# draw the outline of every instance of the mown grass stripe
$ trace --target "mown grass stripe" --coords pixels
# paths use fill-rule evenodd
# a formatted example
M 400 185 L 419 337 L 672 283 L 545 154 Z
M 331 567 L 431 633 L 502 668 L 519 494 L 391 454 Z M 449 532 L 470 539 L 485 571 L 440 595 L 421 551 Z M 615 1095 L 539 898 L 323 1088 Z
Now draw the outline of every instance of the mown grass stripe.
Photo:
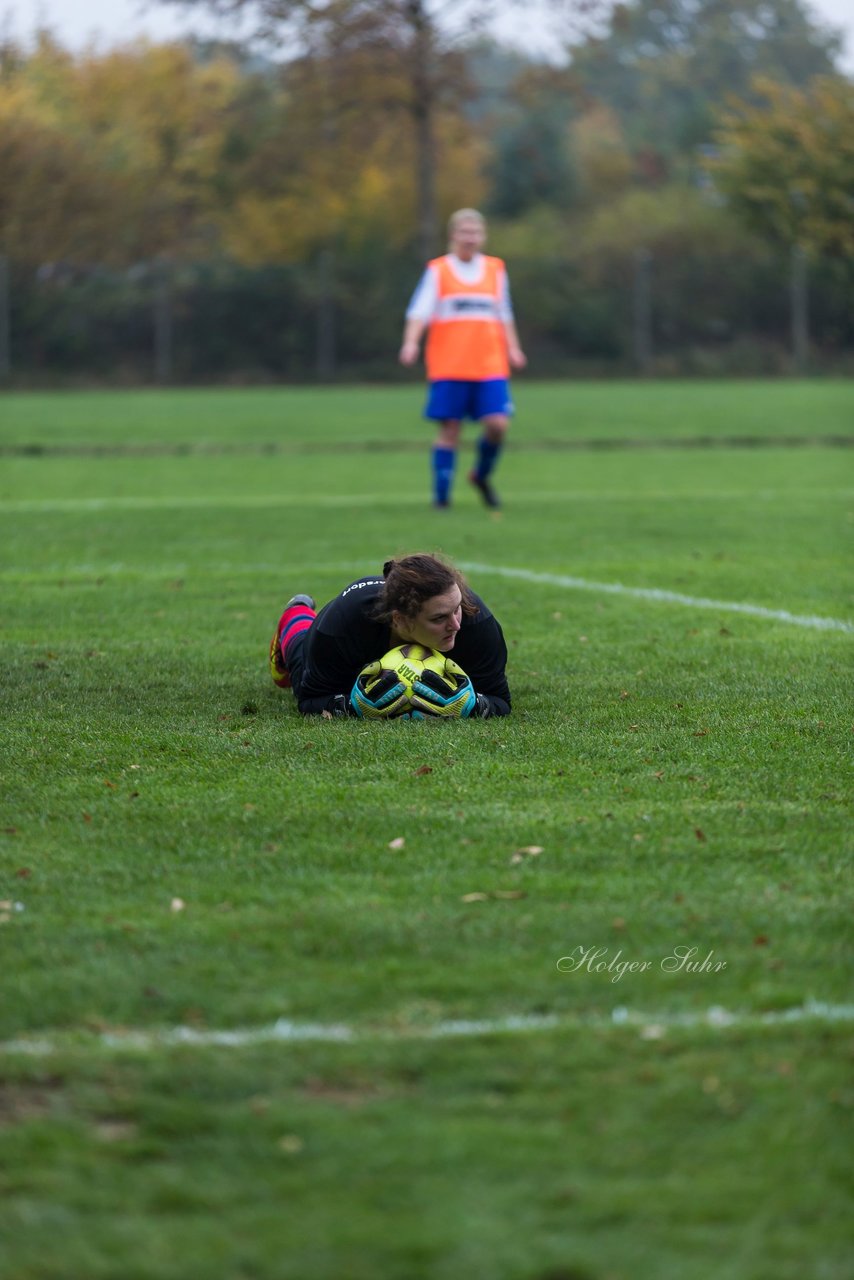
M 231 442 L 227 441 L 73 442 L 48 443 L 16 442 L 0 445 L 0 457 L 33 459 L 74 458 L 104 459 L 174 457 L 238 457 L 341 454 L 402 453 L 420 452 L 424 447 L 420 439 L 391 439 L 252 441 Z M 844 449 L 854 447 L 854 436 L 833 433 L 820 435 L 768 435 L 746 434 L 648 437 L 607 436 L 590 438 L 525 438 L 525 451 L 600 452 L 733 449 L 790 449 L 813 448 Z
M 817 615 L 798 615 L 785 610 L 773 609 L 745 602 L 724 601 L 702 597 L 695 597 L 661 588 L 634 587 L 619 583 L 605 583 L 572 576 L 538 572 L 526 569 L 466 562 L 461 566 L 467 573 L 480 573 L 518 579 L 526 582 L 563 587 L 569 589 L 624 596 L 660 603 L 676 604 L 696 608 L 733 612 L 811 629 L 837 631 L 854 633 L 854 622 Z
M 104 513 L 108 511 L 197 510 L 220 509 L 285 510 L 292 508 L 401 507 L 424 502 L 423 491 L 404 492 L 398 489 L 393 492 L 368 492 L 337 494 L 319 494 L 315 492 L 266 494 L 122 495 L 92 497 L 0 499 L 0 514 Z M 721 489 L 701 490 L 692 488 L 681 490 L 645 490 L 641 493 L 631 490 L 536 490 L 515 492 L 513 500 L 516 509 L 526 504 L 592 503 L 682 502 L 689 498 L 691 502 L 776 501 L 800 490 L 751 490 Z M 810 495 L 813 500 L 849 500 L 854 494 L 850 487 L 811 488 Z

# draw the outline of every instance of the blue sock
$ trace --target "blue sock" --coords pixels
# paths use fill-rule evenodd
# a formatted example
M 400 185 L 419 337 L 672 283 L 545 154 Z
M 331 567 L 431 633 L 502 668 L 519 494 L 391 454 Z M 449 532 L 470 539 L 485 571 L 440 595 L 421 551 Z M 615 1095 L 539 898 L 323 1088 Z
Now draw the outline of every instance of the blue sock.
M 501 450 L 501 444 L 492 441 L 485 437 L 481 437 L 478 442 L 477 449 L 477 461 L 475 469 L 476 476 L 480 479 L 486 479 L 496 467 Z
M 450 499 L 450 493 L 453 480 L 456 461 L 456 450 L 438 445 L 433 448 L 432 460 L 434 501 L 440 505 L 447 505 Z

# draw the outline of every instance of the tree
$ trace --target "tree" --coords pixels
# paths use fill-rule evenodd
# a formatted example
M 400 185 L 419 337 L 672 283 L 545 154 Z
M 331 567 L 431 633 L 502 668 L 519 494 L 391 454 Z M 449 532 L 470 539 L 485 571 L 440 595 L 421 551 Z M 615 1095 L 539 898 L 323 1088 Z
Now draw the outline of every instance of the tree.
M 606 32 L 573 47 L 570 73 L 581 100 L 605 102 L 617 113 L 633 153 L 640 162 L 639 176 L 660 183 L 699 145 L 709 141 L 716 109 L 729 94 L 749 97 L 752 79 L 757 73 L 794 86 L 803 86 L 817 75 L 832 75 L 840 46 L 839 38 L 817 26 L 800 0 L 639 0 L 633 4 L 616 4 Z
M 803 91 L 759 77 L 753 84 L 753 100 L 734 103 L 722 118 L 716 136 L 719 152 L 707 161 L 709 172 L 734 213 L 752 228 L 778 243 L 850 258 L 854 257 L 854 84 L 842 77 L 820 77 Z
M 491 187 L 489 210 L 500 217 L 514 218 L 537 206 L 552 206 L 565 209 L 574 202 L 577 183 L 570 142 L 570 123 L 575 109 L 565 90 L 564 77 L 552 68 L 527 67 L 515 80 L 511 97 L 489 122 L 492 157 L 489 164 Z
M 357 43 L 328 54 L 297 57 L 265 78 L 269 96 L 258 116 L 253 142 L 229 176 L 231 207 L 224 214 L 222 224 L 229 249 L 243 262 L 300 261 L 326 250 L 353 252 L 376 238 L 395 248 L 411 242 L 417 204 L 415 171 L 399 159 L 410 150 L 409 118 L 402 108 L 408 92 L 400 65 L 392 56 L 379 65 L 377 52 Z M 458 200 L 459 189 L 469 191 L 474 201 L 481 192 L 482 149 L 458 114 L 440 104 L 432 126 L 444 162 L 435 184 L 440 203 Z
M 173 0 L 185 7 L 202 7 L 219 14 L 242 13 L 254 23 L 256 34 L 276 43 L 287 60 L 315 61 L 328 75 L 328 110 L 326 126 L 330 138 L 338 126 L 336 92 L 342 81 L 342 69 L 360 56 L 377 82 L 393 81 L 397 88 L 386 104 L 389 111 L 405 111 L 412 131 L 416 180 L 418 237 L 422 255 L 431 257 L 438 247 L 437 148 L 437 118 L 442 102 L 461 90 L 460 60 L 454 55 L 453 42 L 440 25 L 441 0 L 275 0 Z M 484 10 L 484 0 L 463 0 L 457 11 L 472 19 Z
M 634 164 L 618 117 L 611 107 L 601 104 L 593 104 L 575 123 L 572 130 L 572 141 L 582 198 L 587 206 L 594 206 L 605 203 L 610 204 L 631 185 L 634 174 Z
M 213 233 L 218 177 L 237 86 L 237 70 L 223 58 L 198 66 L 188 49 L 175 45 L 135 45 L 103 55 L 87 54 L 77 60 L 44 34 L 32 56 L 7 62 L 0 75 L 0 245 L 15 261 L 35 264 L 58 260 L 123 264 L 164 254 L 190 254 L 208 246 Z

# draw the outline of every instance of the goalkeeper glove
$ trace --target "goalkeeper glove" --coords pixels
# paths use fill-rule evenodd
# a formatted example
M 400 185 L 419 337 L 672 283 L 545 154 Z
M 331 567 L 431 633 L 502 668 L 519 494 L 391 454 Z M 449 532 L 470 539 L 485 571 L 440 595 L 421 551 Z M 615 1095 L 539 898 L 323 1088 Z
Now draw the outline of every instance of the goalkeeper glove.
M 466 718 L 476 713 L 477 698 L 469 677 L 453 660 L 447 658 L 442 674 L 428 669 L 413 683 L 412 706 L 429 715 L 450 718 Z
M 388 718 L 398 715 L 409 707 L 405 686 L 394 671 L 383 671 L 380 661 L 376 661 L 363 669 L 356 681 L 350 695 L 350 704 L 356 715 L 362 718 Z

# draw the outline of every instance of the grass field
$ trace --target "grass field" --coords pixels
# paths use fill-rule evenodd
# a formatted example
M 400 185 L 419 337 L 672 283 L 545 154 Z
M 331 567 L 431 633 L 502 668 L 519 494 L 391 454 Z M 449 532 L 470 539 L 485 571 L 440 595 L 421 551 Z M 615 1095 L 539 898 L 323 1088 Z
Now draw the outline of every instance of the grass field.
M 851 1280 L 851 1149 L 851 851 L 852 451 L 852 383 L 519 384 L 517 423 L 498 478 L 506 509 L 494 519 L 463 482 L 453 511 L 431 511 L 419 388 L 3 395 L 0 399 L 0 522 L 4 611 L 2 811 L 0 830 L 0 1277 L 15 1280 Z M 285 597 L 306 590 L 322 600 L 393 554 L 423 548 L 453 556 L 504 624 L 515 712 L 504 722 L 387 725 L 302 719 L 267 677 L 266 646 Z

